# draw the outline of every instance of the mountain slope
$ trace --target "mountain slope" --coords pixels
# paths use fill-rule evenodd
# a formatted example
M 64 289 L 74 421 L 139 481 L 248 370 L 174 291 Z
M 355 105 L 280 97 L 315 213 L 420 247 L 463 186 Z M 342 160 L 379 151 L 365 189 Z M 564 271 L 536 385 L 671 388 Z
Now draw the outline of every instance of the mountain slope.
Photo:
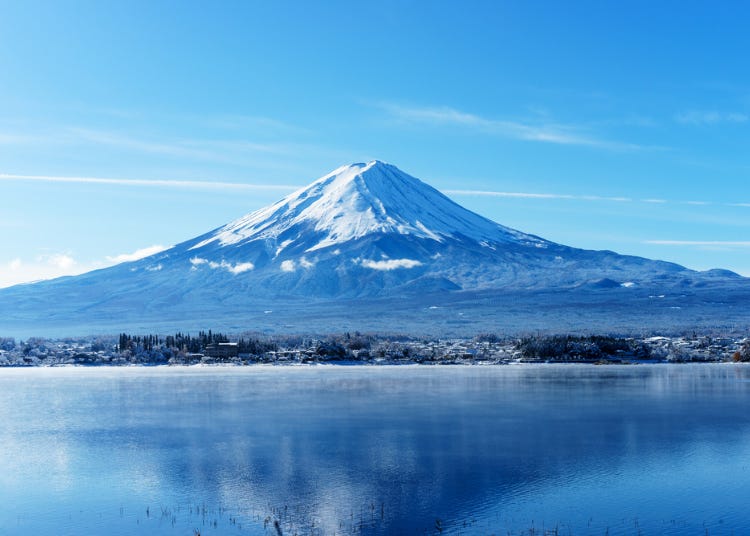
M 461 207 L 430 186 L 386 163 L 374 161 L 369 163 L 343 166 L 269 207 L 250 214 L 223 227 L 190 248 L 197 249 L 214 242 L 224 246 L 265 239 L 278 241 L 283 249 L 297 240 L 307 244 L 307 251 L 314 251 L 376 233 L 408 235 L 438 241 L 460 235 L 475 241 L 503 239 L 509 241 L 524 241 L 540 243 L 544 241 L 497 224 Z
M 397 289 L 464 289 L 505 288 L 520 289 L 573 287 L 611 280 L 619 284 L 640 284 L 662 281 L 690 285 L 706 278 L 675 264 L 565 247 L 500 225 L 461 207 L 430 186 L 385 163 L 376 161 L 342 167 L 269 207 L 250 214 L 216 230 L 131 266 L 131 270 L 148 271 L 160 266 L 183 272 L 187 268 L 207 279 L 227 279 L 233 292 L 238 280 L 256 282 L 255 294 L 346 297 L 386 295 Z
M 546 291 L 608 294 L 625 291 L 662 295 L 667 292 L 705 292 L 710 289 L 747 288 L 749 280 L 724 271 L 695 272 L 675 264 L 619 255 L 611 252 L 579 250 L 502 226 L 463 208 L 433 188 L 389 164 L 375 161 L 341 167 L 271 206 L 252 213 L 215 230 L 147 258 L 82 275 L 0 290 L 0 326 L 26 324 L 114 325 L 136 319 L 147 326 L 170 315 L 185 322 L 210 318 L 223 322 L 249 310 L 266 309 L 286 301 L 290 309 L 314 303 L 323 308 L 350 299 L 365 309 L 375 299 L 394 307 L 426 298 L 444 300 L 461 293 L 525 293 L 528 297 Z M 325 312 L 312 310 L 311 314 L 326 316 Z

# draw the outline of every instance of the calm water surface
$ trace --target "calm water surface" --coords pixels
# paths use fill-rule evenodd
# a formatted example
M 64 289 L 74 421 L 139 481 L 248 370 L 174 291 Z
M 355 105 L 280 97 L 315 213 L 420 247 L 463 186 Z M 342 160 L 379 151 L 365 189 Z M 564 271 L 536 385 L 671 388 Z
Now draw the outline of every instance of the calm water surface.
M 750 367 L 735 365 L 597 367 L 540 365 L 493 367 L 341 367 L 0 369 L 0 535 L 164 535 L 259 534 L 529 534 L 557 528 L 559 535 L 747 534 L 750 529 Z

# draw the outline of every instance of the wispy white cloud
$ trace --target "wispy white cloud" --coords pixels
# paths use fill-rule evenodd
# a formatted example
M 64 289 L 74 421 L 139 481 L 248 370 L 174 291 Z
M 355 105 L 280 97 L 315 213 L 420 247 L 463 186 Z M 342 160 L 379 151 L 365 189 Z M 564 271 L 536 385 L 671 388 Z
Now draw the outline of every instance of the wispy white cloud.
M 172 156 L 211 159 L 216 159 L 217 155 L 210 152 L 188 148 L 180 143 L 150 140 L 140 137 L 129 136 L 116 132 L 77 127 L 67 127 L 67 131 L 70 141 L 83 141 L 101 145 L 105 145 L 128 150 Z
M 213 269 L 218 267 L 223 268 L 227 270 L 231 273 L 236 275 L 237 274 L 252 270 L 254 269 L 254 264 L 250 262 L 247 262 L 232 264 L 223 261 L 216 266 L 217 263 L 208 263 Z
M 159 244 L 139 249 L 131 253 L 126 253 L 113 256 L 107 256 L 106 260 L 113 264 L 118 264 L 124 262 L 130 262 L 138 260 L 168 249 L 168 246 L 158 245 Z
M 747 114 L 738 112 L 723 112 L 708 110 L 691 110 L 676 114 L 674 118 L 677 123 L 688 125 L 713 125 L 721 123 L 746 123 L 750 118 Z
M 252 262 L 244 262 L 232 264 L 224 260 L 220 262 L 211 261 L 207 259 L 195 256 L 189 260 L 192 265 L 194 270 L 196 270 L 198 266 L 207 265 L 212 269 L 223 269 L 235 275 L 248 271 L 253 270 L 255 267 Z
M 732 241 L 710 240 L 705 241 L 689 240 L 647 240 L 642 243 L 653 245 L 680 246 L 714 247 L 737 247 L 741 248 L 750 247 L 750 241 Z
M 242 131 L 261 134 L 311 134 L 308 129 L 279 119 L 266 116 L 239 114 L 203 114 L 158 112 L 134 108 L 95 107 L 81 106 L 73 110 L 79 115 L 91 114 L 114 118 L 125 121 L 131 120 L 148 121 L 157 124 L 186 125 L 190 128 L 199 127 L 231 131 Z
M 69 141 L 82 142 L 108 146 L 117 149 L 195 160 L 204 160 L 222 163 L 231 163 L 248 158 L 251 153 L 258 153 L 280 155 L 286 155 L 294 153 L 294 147 L 289 144 L 260 143 L 244 140 L 222 140 L 188 139 L 177 140 L 157 139 L 128 135 L 117 132 L 75 127 L 68 127 Z
M 52 252 L 40 254 L 30 259 L 24 259 L 17 257 L 5 262 L 0 262 L 0 288 L 7 287 L 13 285 L 82 274 L 87 272 L 121 263 L 140 259 L 166 249 L 163 245 L 155 245 L 128 253 L 111 256 L 107 256 L 103 259 L 83 261 L 76 259 L 72 252 Z M 146 267 L 147 270 L 158 270 L 158 267 Z
M 631 202 L 632 198 L 617 196 L 611 197 L 605 196 L 583 195 L 559 194 L 547 193 L 511 192 L 480 190 L 445 189 L 441 191 L 446 195 L 467 196 L 492 197 L 507 198 L 540 199 L 580 200 L 591 201 Z
M 299 190 L 301 185 L 275 184 L 260 184 L 218 181 L 138 179 L 36 175 L 25 175 L 0 173 L 0 181 L 17 181 L 114 185 L 132 187 L 153 187 L 223 191 L 264 191 L 285 193 Z M 635 202 L 633 198 L 622 196 L 579 195 L 559 193 L 518 192 L 463 189 L 442 189 L 443 193 L 450 196 L 462 196 L 554 200 L 625 202 Z M 750 203 L 725 203 L 695 200 L 687 201 L 679 201 L 656 198 L 644 198 L 636 201 L 651 204 L 677 204 L 697 206 L 715 205 L 750 208 Z M 0 226 L 18 226 L 17 222 L 0 222 Z
M 313 133 L 306 128 L 273 118 L 261 116 L 242 115 L 238 115 L 190 116 L 187 118 L 200 125 L 208 126 L 206 127 L 237 131 L 244 131 L 261 132 L 265 134 L 294 134 L 305 135 Z
M 228 182 L 181 180 L 157 180 L 90 177 L 54 176 L 44 175 L 24 175 L 0 173 L 0 181 L 19 181 L 42 182 L 98 184 L 111 185 L 178 188 L 197 189 L 222 190 L 251 190 L 274 191 L 293 191 L 299 189 L 299 186 L 276 184 L 255 184 Z
M 374 261 L 372 260 L 363 260 L 361 263 L 362 266 L 368 268 L 381 271 L 390 271 L 402 268 L 409 269 L 423 265 L 420 261 L 411 259 L 389 259 L 387 260 Z
M 173 159 L 183 162 L 192 161 L 276 169 L 290 167 L 290 161 L 309 156 L 339 158 L 347 152 L 320 145 L 310 141 L 310 136 L 301 129 L 267 118 L 202 118 L 205 123 L 219 123 L 214 128 L 206 127 L 200 129 L 201 135 L 181 137 L 130 127 L 104 129 L 73 125 L 24 124 L 11 128 L 6 125 L 0 131 L 0 145 L 18 145 L 46 150 L 50 147 L 95 148 Z M 185 132 L 194 132 L 200 121 L 196 118 Z M 228 127 L 232 122 L 236 122 L 236 128 Z M 253 126 L 243 128 L 242 123 Z
M 597 137 L 579 126 L 550 122 L 527 122 L 488 118 L 447 107 L 424 107 L 404 106 L 391 103 L 378 103 L 377 106 L 387 112 L 392 118 L 403 123 L 454 126 L 472 128 L 486 133 L 520 140 L 565 145 L 587 146 L 615 150 L 641 150 L 647 148 L 640 145 L 613 141 Z
M 446 195 L 469 196 L 492 197 L 517 198 L 542 199 L 576 199 L 575 195 L 561 194 L 535 193 L 519 192 L 507 192 L 499 191 L 477 190 L 446 189 L 441 191 Z
M 62 253 L 43 255 L 38 258 L 38 260 L 45 263 L 54 268 L 56 268 L 62 271 L 68 271 L 74 268 L 77 263 L 73 257 L 70 254 Z
M 31 259 L 24 259 L 17 257 L 5 262 L 0 262 L 0 288 L 8 287 L 13 285 L 55 278 L 64 276 L 81 274 L 105 266 L 105 263 L 99 262 L 82 263 L 78 261 L 68 252 L 39 255 Z
M 441 192 L 450 196 L 466 196 L 485 197 L 552 200 L 590 201 L 595 202 L 600 201 L 626 203 L 637 202 L 653 205 L 664 205 L 715 206 L 750 208 L 750 203 L 734 203 L 715 201 L 693 200 L 672 200 L 660 198 L 644 198 L 636 199 L 624 196 L 577 195 L 573 194 L 551 193 L 521 192 L 515 192 L 484 190 L 456 189 L 442 189 Z
M 30 135 L 5 133 L 0 132 L 0 145 L 5 145 L 26 144 L 39 141 L 40 139 L 39 137 Z

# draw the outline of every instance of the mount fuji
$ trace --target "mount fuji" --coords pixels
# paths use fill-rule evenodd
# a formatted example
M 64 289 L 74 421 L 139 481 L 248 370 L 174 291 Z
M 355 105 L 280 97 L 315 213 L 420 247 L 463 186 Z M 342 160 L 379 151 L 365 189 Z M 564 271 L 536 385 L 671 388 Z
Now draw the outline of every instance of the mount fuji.
M 672 263 L 565 246 L 500 225 L 464 208 L 425 183 L 388 164 L 374 161 L 341 167 L 270 206 L 150 257 L 81 275 L 0 289 L 0 329 L 16 333 L 89 332 L 126 329 L 188 329 L 201 327 L 298 331 L 351 329 L 448 333 L 492 329 L 665 329 L 747 322 L 748 315 L 742 304 L 750 294 L 750 280 L 725 270 L 697 272 Z

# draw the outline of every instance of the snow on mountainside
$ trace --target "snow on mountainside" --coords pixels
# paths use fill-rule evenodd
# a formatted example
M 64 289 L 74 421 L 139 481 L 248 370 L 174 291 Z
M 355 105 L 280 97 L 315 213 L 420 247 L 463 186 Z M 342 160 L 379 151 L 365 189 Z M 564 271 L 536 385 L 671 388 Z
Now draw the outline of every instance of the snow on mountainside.
M 461 207 L 430 186 L 390 165 L 379 161 L 373 161 L 366 164 L 360 163 L 341 167 L 271 206 L 252 213 L 225 226 L 190 248 L 197 249 L 214 242 L 227 246 L 255 240 L 277 240 L 285 234 L 293 236 L 281 242 L 277 253 L 297 241 L 310 240 L 303 231 L 308 228 L 321 235 L 316 243 L 306 248 L 307 253 L 376 233 L 392 233 L 430 239 L 441 243 L 444 238 L 461 235 L 476 241 L 515 241 L 542 245 L 544 241 L 497 224 Z M 293 229 L 298 229 L 297 233 L 289 233 Z
M 287 300 L 303 300 L 305 304 L 330 304 L 328 312 L 348 300 L 356 300 L 366 311 L 376 298 L 386 311 L 420 301 L 458 301 L 493 312 L 502 296 L 520 292 L 532 303 L 540 293 L 555 292 L 560 304 L 575 303 L 582 294 L 616 297 L 684 295 L 704 289 L 748 288 L 748 280 L 726 271 L 695 272 L 672 263 L 568 247 L 505 227 L 467 210 L 423 182 L 386 163 L 375 161 L 341 167 L 271 206 L 252 213 L 215 230 L 146 258 L 81 275 L 0 290 L 0 329 L 4 319 L 25 322 L 121 322 L 127 318 L 150 323 L 169 314 L 181 320 L 211 318 L 220 326 L 229 318 Z M 347 311 L 329 319 L 335 325 Z M 312 316 L 324 315 L 316 306 Z M 298 308 L 287 312 L 294 316 Z
M 487 270 L 486 261 L 497 256 L 498 252 L 510 253 L 516 249 L 535 251 L 560 247 L 550 242 L 500 225 L 463 208 L 430 186 L 391 165 L 378 161 L 341 167 L 273 205 L 250 214 L 198 238 L 178 245 L 173 249 L 135 264 L 133 270 L 178 269 L 189 268 L 213 279 L 220 273 L 243 277 L 243 282 L 256 281 L 254 293 L 275 295 L 368 296 L 386 294 L 394 289 L 411 290 L 476 288 L 509 283 L 509 270 Z
M 378 161 L 343 166 L 274 204 L 155 257 L 159 265 L 188 266 L 194 271 L 218 271 L 258 282 L 255 293 L 327 296 L 372 296 L 397 292 L 494 288 L 540 288 L 600 285 L 604 279 L 614 285 L 634 285 L 660 275 L 690 272 L 675 264 L 574 249 L 505 227 L 461 207 L 430 186 L 391 165 Z M 149 269 L 152 259 L 143 262 L 140 269 Z

